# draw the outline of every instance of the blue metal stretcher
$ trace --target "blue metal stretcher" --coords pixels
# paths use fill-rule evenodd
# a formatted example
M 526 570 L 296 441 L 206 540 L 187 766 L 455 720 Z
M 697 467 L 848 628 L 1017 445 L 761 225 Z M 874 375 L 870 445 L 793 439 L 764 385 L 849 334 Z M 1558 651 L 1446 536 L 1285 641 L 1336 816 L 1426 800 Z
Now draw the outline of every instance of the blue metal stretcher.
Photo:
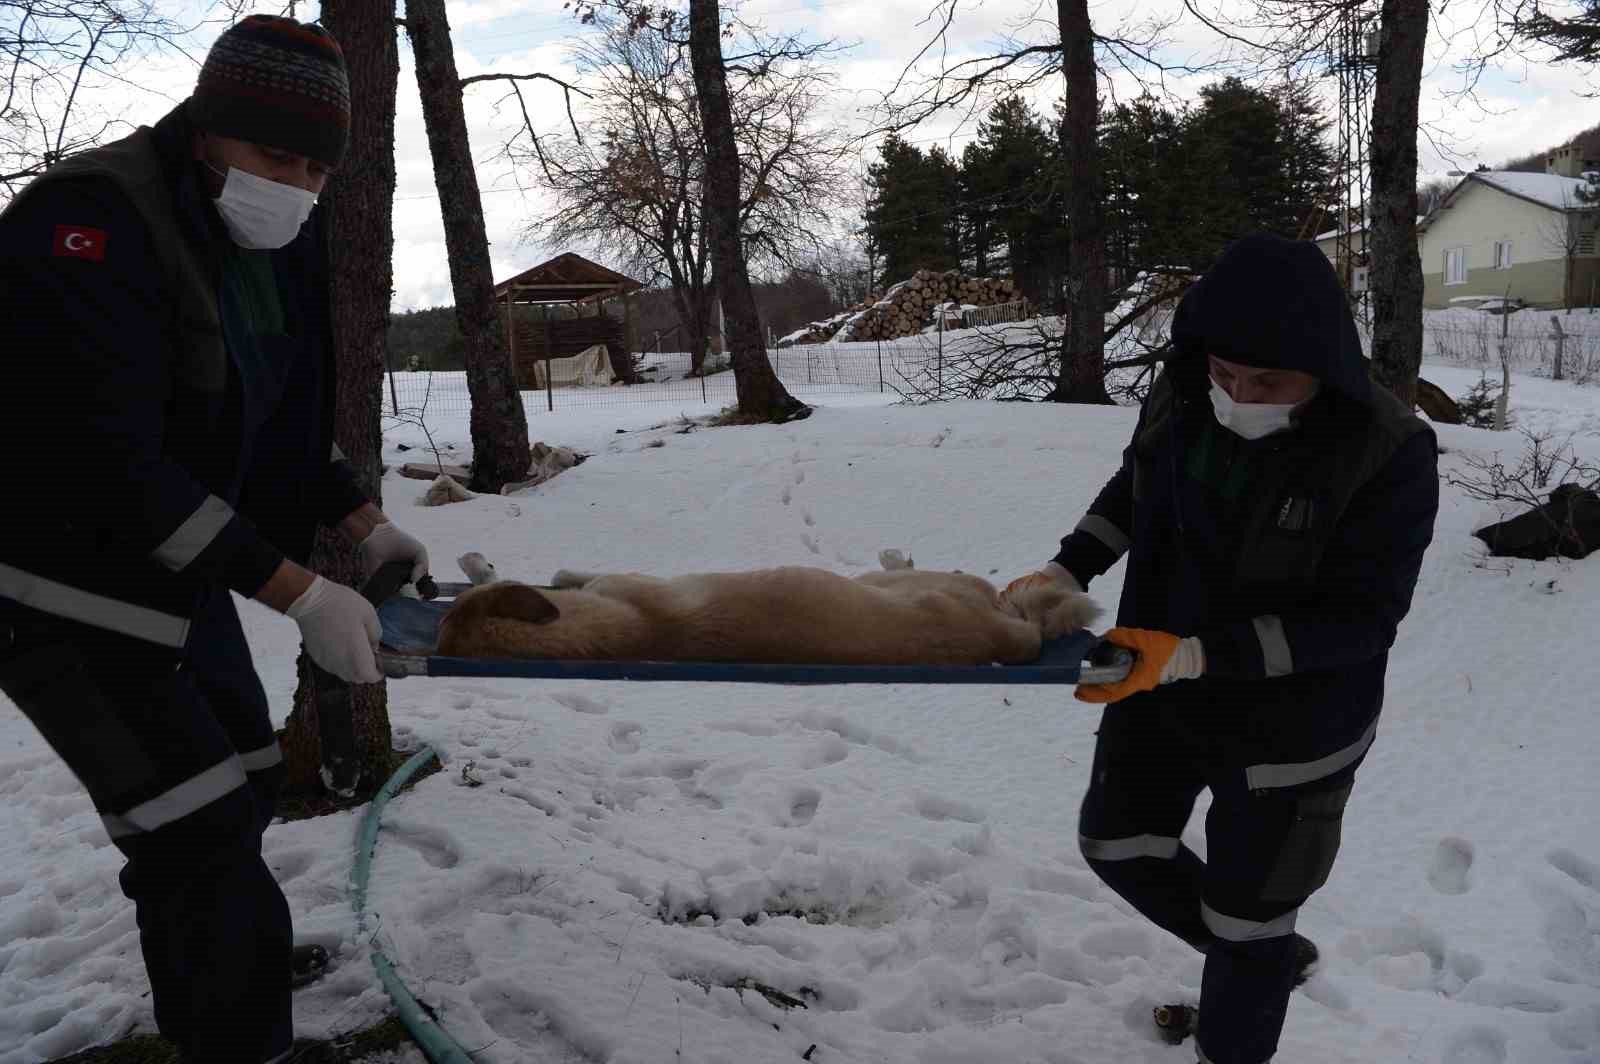
M 1131 653 L 1085 631 L 1047 642 L 1038 660 L 1023 665 L 861 665 L 759 664 L 732 662 L 497 659 L 447 657 L 436 653 L 439 625 L 454 596 L 471 585 L 439 583 L 437 598 L 424 599 L 393 595 L 382 599 L 377 608 L 383 631 L 379 662 L 388 677 L 495 677 L 584 680 L 724 682 L 808 685 L 835 684 L 1050 684 L 1109 683 L 1125 678 L 1132 665 Z

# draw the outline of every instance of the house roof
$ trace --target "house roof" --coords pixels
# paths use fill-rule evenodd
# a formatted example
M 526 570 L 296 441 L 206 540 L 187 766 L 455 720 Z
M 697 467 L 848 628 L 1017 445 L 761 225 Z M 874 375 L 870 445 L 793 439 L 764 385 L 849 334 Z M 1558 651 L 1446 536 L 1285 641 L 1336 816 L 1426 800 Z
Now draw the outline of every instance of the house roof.
M 1313 242 L 1319 242 L 1326 240 L 1335 238 L 1338 234 L 1338 229 L 1332 229 L 1319 234 L 1312 238 Z M 1355 227 L 1351 230 L 1352 235 L 1365 232 L 1367 227 L 1365 223 L 1363 225 Z M 1425 219 L 1426 215 L 1418 215 L 1415 222 L 1420 226 Z
M 642 283 L 602 266 L 575 253 L 567 252 L 496 284 L 494 291 L 495 298 L 503 302 L 509 290 L 515 303 L 571 303 L 630 293 L 645 287 Z
M 1589 184 L 1584 178 L 1571 178 L 1555 174 L 1506 171 L 1480 171 L 1467 174 L 1444 198 L 1427 220 L 1431 221 L 1440 211 L 1449 207 L 1462 190 L 1475 182 L 1512 196 L 1555 210 L 1570 210 L 1584 208 L 1576 192 Z
M 1475 178 L 1513 195 L 1556 209 L 1568 209 L 1581 205 L 1576 192 L 1589 184 L 1582 178 L 1571 178 L 1560 175 L 1503 171 L 1487 171 L 1466 175 L 1470 179 Z

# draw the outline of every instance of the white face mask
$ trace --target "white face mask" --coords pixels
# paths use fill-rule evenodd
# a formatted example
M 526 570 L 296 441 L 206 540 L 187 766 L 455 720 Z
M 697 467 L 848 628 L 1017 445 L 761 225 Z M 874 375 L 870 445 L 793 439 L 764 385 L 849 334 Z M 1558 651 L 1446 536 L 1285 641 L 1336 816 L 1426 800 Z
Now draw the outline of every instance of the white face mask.
M 1210 397 L 1218 423 L 1246 440 L 1257 440 L 1288 429 L 1292 426 L 1292 413 L 1300 404 L 1273 404 L 1237 403 L 1213 378 L 1210 382 Z
M 229 167 L 221 195 L 214 201 L 234 242 L 240 247 L 255 250 L 277 249 L 285 246 L 296 237 L 316 202 L 316 195 L 303 189 L 257 176 L 235 167 Z

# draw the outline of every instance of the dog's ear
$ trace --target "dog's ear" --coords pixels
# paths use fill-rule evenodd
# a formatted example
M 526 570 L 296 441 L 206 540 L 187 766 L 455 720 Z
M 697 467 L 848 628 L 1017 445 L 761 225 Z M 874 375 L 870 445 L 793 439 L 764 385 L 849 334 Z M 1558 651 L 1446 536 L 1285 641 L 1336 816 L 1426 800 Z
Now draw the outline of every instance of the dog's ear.
M 487 588 L 477 596 L 485 599 L 482 609 L 483 616 L 513 619 L 533 624 L 543 624 L 557 619 L 561 614 L 554 603 L 537 589 L 528 585 L 509 583 L 498 583 L 491 588 Z

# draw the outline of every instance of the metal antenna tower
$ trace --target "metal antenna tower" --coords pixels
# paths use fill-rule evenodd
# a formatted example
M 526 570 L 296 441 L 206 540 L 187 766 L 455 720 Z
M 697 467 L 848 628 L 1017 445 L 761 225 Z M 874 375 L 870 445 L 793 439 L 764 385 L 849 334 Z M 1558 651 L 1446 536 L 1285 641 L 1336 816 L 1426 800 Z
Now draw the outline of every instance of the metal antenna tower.
M 1331 65 L 1338 80 L 1337 165 L 1338 215 L 1336 221 L 1335 266 L 1365 325 L 1367 302 L 1364 297 L 1369 256 L 1367 202 L 1370 190 L 1369 156 L 1371 123 L 1370 112 L 1378 54 L 1378 17 L 1369 0 L 1350 0 L 1340 6 L 1333 35 Z

